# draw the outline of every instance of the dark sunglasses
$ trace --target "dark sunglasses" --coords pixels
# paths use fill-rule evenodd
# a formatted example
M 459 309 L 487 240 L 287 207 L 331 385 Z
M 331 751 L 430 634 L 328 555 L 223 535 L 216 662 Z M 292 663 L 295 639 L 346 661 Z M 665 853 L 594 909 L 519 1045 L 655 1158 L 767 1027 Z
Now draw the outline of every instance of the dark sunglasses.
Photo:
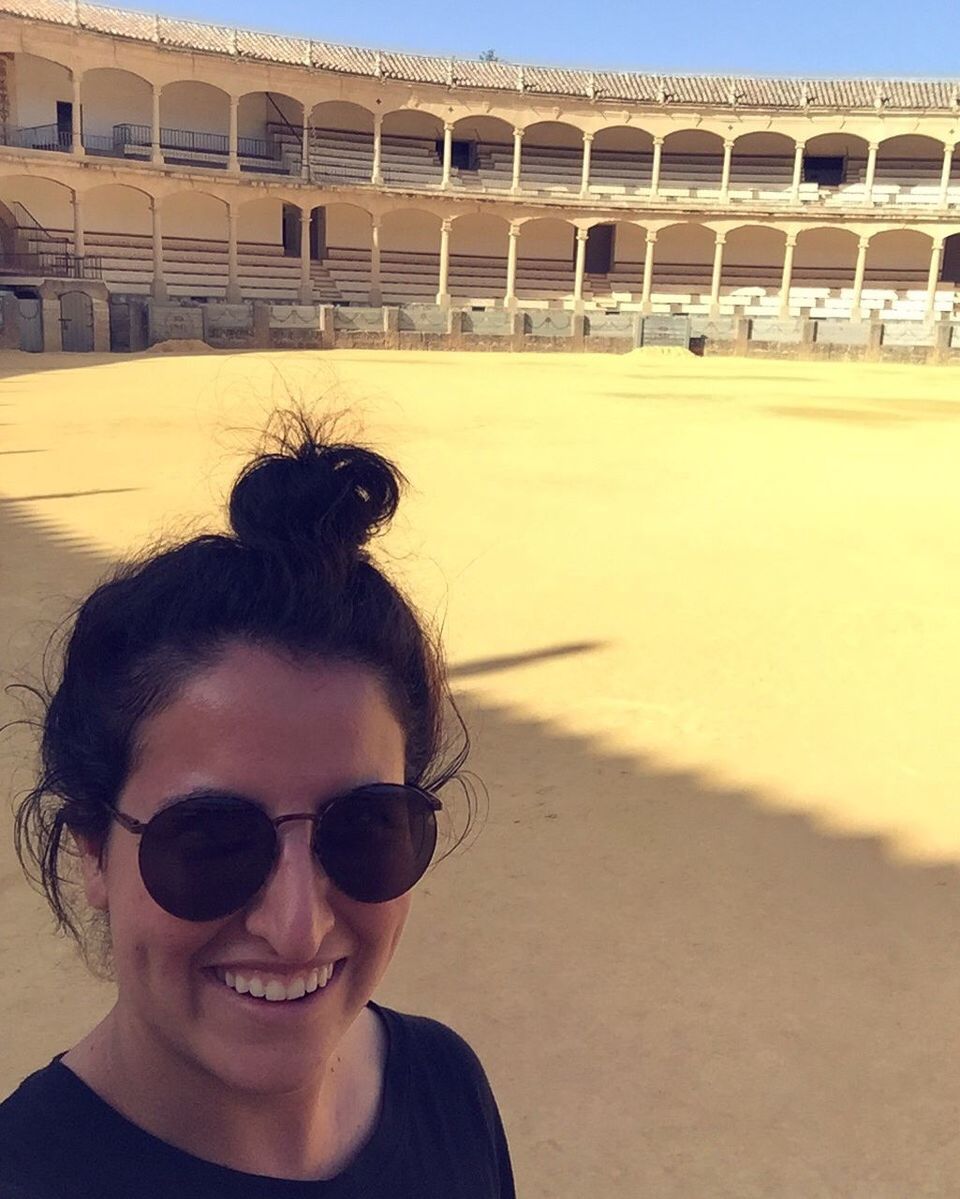
M 261 890 L 272 871 L 279 851 L 278 827 L 289 820 L 313 820 L 312 848 L 325 873 L 345 896 L 364 903 L 381 903 L 399 897 L 415 885 L 429 866 L 437 841 L 436 811 L 443 809 L 440 801 L 429 793 L 411 785 L 379 783 L 363 786 L 330 801 L 320 812 L 289 814 L 275 819 L 251 801 L 227 795 L 196 796 L 170 805 L 143 823 L 105 804 L 114 818 L 127 830 L 140 835 L 139 867 L 146 890 L 164 911 L 187 921 L 215 920 L 238 911 Z

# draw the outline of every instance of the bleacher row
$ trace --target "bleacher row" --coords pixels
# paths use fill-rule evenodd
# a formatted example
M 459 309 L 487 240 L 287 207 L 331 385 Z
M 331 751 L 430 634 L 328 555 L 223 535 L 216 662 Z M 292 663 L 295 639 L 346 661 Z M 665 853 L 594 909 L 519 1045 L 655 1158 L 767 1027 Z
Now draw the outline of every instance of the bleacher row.
M 229 276 L 226 241 L 163 237 L 164 278 L 171 297 L 223 298 Z M 152 238 L 147 234 L 85 233 L 86 252 L 101 258 L 104 279 L 111 293 L 148 295 L 153 277 Z M 238 277 L 243 298 L 291 302 L 300 297 L 300 258 L 285 256 L 281 245 L 241 242 L 238 246 Z M 326 258 L 309 266 L 314 302 L 366 304 L 369 299 L 371 271 L 370 250 L 328 246 Z M 385 250 L 381 252 L 380 287 L 384 303 L 434 303 L 438 288 L 439 254 Z M 782 267 L 728 263 L 723 266 L 720 311 L 766 316 L 778 309 Z M 709 312 L 712 264 L 684 264 L 655 261 L 651 299 L 654 312 Z M 853 267 L 794 267 L 790 309 L 813 315 L 840 315 L 852 292 Z M 454 302 L 493 305 L 504 300 L 507 278 L 507 258 L 451 253 L 448 288 Z M 878 311 L 922 316 L 926 301 L 926 272 L 921 269 L 868 268 L 864 278 L 863 305 Z M 573 296 L 573 266 L 564 260 L 522 257 L 518 259 L 516 297 L 527 307 L 547 307 Z M 607 275 L 586 274 L 583 297 L 589 306 L 636 308 L 641 301 L 644 269 L 641 262 L 619 262 Z M 953 311 L 955 292 L 946 286 L 937 295 L 938 311 Z M 50 230 L 50 234 L 67 239 L 68 230 Z
M 336 182 L 370 182 L 373 164 L 373 134 L 314 128 L 310 140 L 310 165 L 314 176 Z M 876 166 L 873 189 L 874 204 L 936 204 L 939 200 L 942 163 L 938 160 L 880 158 Z M 382 136 L 381 167 L 385 184 L 419 189 L 441 186 L 442 162 L 435 139 Z M 793 173 L 793 156 L 733 155 L 728 193 L 731 200 L 783 200 L 791 193 Z M 582 172 L 582 149 L 575 147 L 543 147 L 524 143 L 521 158 L 521 186 L 529 192 L 580 192 Z M 721 155 L 662 155 L 658 193 L 665 198 L 678 197 L 719 198 L 723 159 Z M 652 154 L 592 149 L 589 190 L 591 194 L 624 195 L 650 190 L 652 176 Z M 506 190 L 512 185 L 513 147 L 505 144 L 479 143 L 475 169 L 452 168 L 450 185 L 455 189 Z M 866 159 L 849 159 L 845 183 L 836 189 L 821 189 L 817 183 L 800 183 L 800 202 L 823 200 L 832 207 L 848 204 L 864 194 Z M 297 128 L 270 123 L 267 135 L 277 139 L 284 169 L 299 172 L 303 141 Z M 948 193 L 953 202 L 960 202 L 960 158 L 952 168 Z

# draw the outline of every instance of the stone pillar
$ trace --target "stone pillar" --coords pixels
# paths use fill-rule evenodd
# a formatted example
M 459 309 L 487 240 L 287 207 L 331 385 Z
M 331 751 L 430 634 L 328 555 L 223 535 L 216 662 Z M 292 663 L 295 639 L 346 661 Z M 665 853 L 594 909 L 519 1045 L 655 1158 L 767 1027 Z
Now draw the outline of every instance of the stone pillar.
M 508 233 L 508 252 L 506 292 L 504 302 L 504 306 L 509 309 L 515 309 L 517 304 L 516 289 L 516 284 L 518 245 L 520 230 L 520 224 L 516 221 L 510 221 Z
M 584 132 L 583 137 L 583 149 L 582 170 L 580 195 L 585 196 L 588 194 L 591 163 L 591 153 L 594 134 L 590 133 Z
M 167 291 L 164 274 L 162 242 L 162 228 L 160 202 L 158 198 L 152 196 L 151 201 L 152 229 L 153 268 L 153 277 L 151 289 L 152 299 L 159 301 L 165 301 L 167 297 Z
M 946 145 L 945 149 L 940 183 L 939 202 L 940 207 L 946 207 L 948 200 L 948 193 L 954 149 L 953 145 Z
M 805 142 L 798 140 L 795 143 L 795 151 L 791 189 L 791 202 L 795 203 L 799 203 L 799 190 L 802 177 L 802 172 L 803 158 L 805 147 Z
M 722 202 L 726 202 L 729 198 L 729 187 L 732 159 L 732 151 L 735 143 L 729 139 L 724 140 L 724 154 L 721 179 L 720 198 Z
M 161 148 L 161 121 L 160 112 L 161 88 L 154 83 L 152 90 L 152 119 L 151 142 L 151 162 L 162 165 L 164 160 Z
M 373 217 L 371 227 L 371 272 L 368 302 L 371 307 L 376 307 L 382 305 L 380 236 L 381 228 L 379 218 Z
M 789 306 L 789 296 L 791 284 L 794 253 L 798 233 L 787 233 L 786 238 L 785 253 L 779 299 L 780 318 L 784 319 L 788 316 Z
M 944 244 L 943 240 L 934 238 L 932 243 L 930 264 L 928 274 L 925 314 L 925 320 L 930 321 L 935 319 L 935 308 L 936 290 L 942 263 Z
M 868 158 L 866 170 L 864 189 L 864 202 L 868 204 L 872 202 L 872 195 L 876 166 L 877 153 L 879 148 L 878 143 L 870 142 L 868 150 Z
M 83 258 L 85 254 L 85 245 L 81 202 L 79 193 L 74 191 L 72 200 L 74 213 L 74 253 L 77 258 Z
M 851 311 L 851 319 L 857 321 L 861 320 L 860 305 L 865 270 L 866 256 L 870 238 L 860 237 L 858 244 L 858 256 L 856 266 Z
M 444 126 L 443 151 L 442 178 L 441 186 L 445 189 L 449 189 L 451 181 L 452 153 L 452 142 L 453 124 L 445 121 Z
M 378 112 L 374 114 L 373 149 L 373 157 L 371 181 L 374 185 L 383 185 L 382 162 L 382 114 Z
M 80 157 L 85 153 L 82 141 L 81 106 L 81 83 L 80 76 L 74 71 L 72 79 L 72 153 Z
M 514 132 L 514 154 L 513 158 L 512 191 L 517 192 L 520 186 L 521 164 L 521 150 L 524 133 L 523 129 L 515 127 Z
M 230 95 L 229 122 L 228 157 L 228 170 L 233 171 L 239 171 L 238 140 L 238 113 L 239 97 Z
M 301 144 L 301 178 L 308 181 L 310 177 L 310 127 L 309 120 L 310 114 L 304 102 L 302 135 Z
M 642 310 L 644 314 L 649 314 L 650 309 L 654 258 L 654 249 L 657 238 L 657 232 L 647 230 L 646 234 L 645 255 L 642 291 Z
M 311 276 L 310 241 L 311 208 L 301 208 L 300 252 L 300 261 L 301 271 L 299 291 L 299 303 L 306 305 L 313 302 L 313 286 Z
M 441 230 L 439 276 L 439 281 L 437 299 L 437 305 L 449 305 L 450 297 L 448 291 L 449 261 L 449 243 L 452 218 L 443 218 L 441 225 Z
M 228 278 L 226 292 L 226 302 L 231 303 L 239 303 L 241 299 L 239 280 L 237 234 L 237 209 L 231 204 L 228 209 Z
M 651 197 L 658 196 L 662 159 L 662 150 L 664 139 L 661 135 L 653 137 L 653 156 L 650 192 Z
M 583 304 L 583 286 L 584 282 L 586 246 L 589 233 L 588 229 L 578 228 L 576 232 L 576 247 L 574 293 L 574 305 L 575 311 L 581 311 Z
M 722 274 L 722 263 L 723 247 L 725 243 L 725 233 L 717 232 L 715 236 L 715 251 L 712 276 L 710 307 L 712 316 L 719 315 L 719 297 Z

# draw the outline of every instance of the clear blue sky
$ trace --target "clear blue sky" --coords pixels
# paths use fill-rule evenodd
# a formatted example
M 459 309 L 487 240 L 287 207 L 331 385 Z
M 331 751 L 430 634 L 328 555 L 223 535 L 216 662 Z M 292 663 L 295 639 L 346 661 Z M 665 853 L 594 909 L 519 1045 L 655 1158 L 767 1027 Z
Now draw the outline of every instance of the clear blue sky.
M 111 0 L 117 6 L 369 47 L 471 57 L 490 47 L 505 61 L 644 71 L 740 73 L 760 75 L 960 77 L 960 0 L 727 0 L 605 0 L 604 4 L 581 0 L 354 0 L 350 3 L 305 5 L 294 0 L 274 0 L 270 5 L 247 0 Z

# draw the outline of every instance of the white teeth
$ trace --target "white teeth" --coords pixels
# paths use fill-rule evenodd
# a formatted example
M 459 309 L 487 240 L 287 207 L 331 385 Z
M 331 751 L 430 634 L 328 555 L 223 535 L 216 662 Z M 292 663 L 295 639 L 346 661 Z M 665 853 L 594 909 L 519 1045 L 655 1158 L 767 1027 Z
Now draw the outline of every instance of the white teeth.
M 230 971 L 218 971 L 219 978 L 240 994 L 247 994 L 273 1002 L 298 999 L 326 986 L 330 980 L 335 968 L 334 963 L 324 967 L 313 969 L 307 974 L 294 979 L 288 985 L 276 979 L 269 979 L 265 984 L 261 977 L 255 975 L 248 978 L 238 972 Z

